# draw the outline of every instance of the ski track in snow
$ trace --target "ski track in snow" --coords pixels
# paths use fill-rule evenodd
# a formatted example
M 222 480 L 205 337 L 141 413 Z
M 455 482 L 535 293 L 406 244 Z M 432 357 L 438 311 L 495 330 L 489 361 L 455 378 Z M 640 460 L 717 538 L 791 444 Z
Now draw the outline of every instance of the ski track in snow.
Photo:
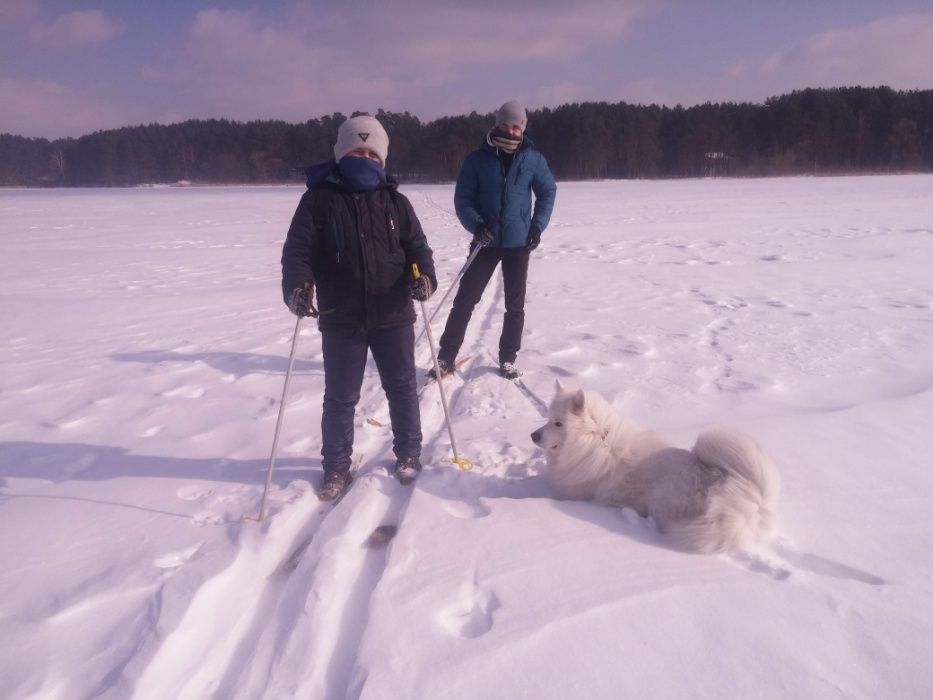
M 309 669 L 302 686 L 281 689 L 282 696 L 316 692 L 305 689 L 346 684 L 347 651 L 355 647 L 353 636 L 363 633 L 367 600 L 378 580 L 384 552 L 365 550 L 360 545 L 378 524 L 399 521 L 407 495 L 385 471 L 391 451 L 391 439 L 368 435 L 358 420 L 384 399 L 376 376 L 370 367 L 357 414 L 357 453 L 356 480 L 346 497 L 335 505 L 320 503 L 312 491 L 288 507 L 287 523 L 278 523 L 285 511 L 271 515 L 265 537 L 257 539 L 249 524 L 242 527 L 239 555 L 226 569 L 201 583 L 179 624 L 166 639 L 140 679 L 135 692 L 141 697 L 216 698 L 256 697 L 265 692 L 278 693 L 274 680 L 277 667 Z M 178 495 L 184 499 L 200 499 L 210 494 L 192 489 Z M 216 634 L 207 634 L 221 620 L 226 629 L 218 646 Z M 255 649 L 271 651 L 261 658 L 255 657 Z M 307 447 L 317 452 L 320 443 Z

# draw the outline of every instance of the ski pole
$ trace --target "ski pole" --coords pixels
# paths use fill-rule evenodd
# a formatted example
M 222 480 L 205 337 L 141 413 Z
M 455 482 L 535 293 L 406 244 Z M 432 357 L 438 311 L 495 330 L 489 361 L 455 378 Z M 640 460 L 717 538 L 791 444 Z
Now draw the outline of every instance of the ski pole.
M 267 495 L 271 484 L 278 442 L 287 397 L 290 378 L 292 371 L 302 317 L 298 316 L 296 323 L 281 400 L 275 427 L 274 434 L 265 486 L 261 502 L 259 514 L 254 522 L 260 522 L 264 519 Z
M 457 274 L 442 298 L 433 311 L 428 319 L 428 323 L 433 322 L 434 318 L 443 306 L 445 301 L 456 286 L 460 279 L 473 262 L 478 255 L 480 251 L 486 245 L 477 245 Z M 415 341 L 416 347 L 426 331 L 422 330 Z
M 427 335 L 430 347 L 443 409 L 446 423 L 454 455 L 451 461 L 462 470 L 469 470 L 473 468 L 473 464 L 469 460 L 458 455 L 456 444 L 449 413 L 445 392 L 443 386 L 443 380 L 430 326 L 430 321 L 424 301 L 419 299 L 425 321 L 425 331 Z M 412 271 L 414 279 L 419 279 L 420 273 L 417 264 L 413 262 Z

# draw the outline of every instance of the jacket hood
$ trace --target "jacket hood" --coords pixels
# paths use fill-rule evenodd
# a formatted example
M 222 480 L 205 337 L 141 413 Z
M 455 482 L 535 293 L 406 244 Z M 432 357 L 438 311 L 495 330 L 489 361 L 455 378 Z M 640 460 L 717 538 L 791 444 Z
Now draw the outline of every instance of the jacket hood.
M 333 158 L 329 160 L 310 166 L 305 169 L 306 179 L 306 184 L 309 189 L 314 189 L 320 186 L 329 176 L 333 174 L 336 180 L 336 162 Z

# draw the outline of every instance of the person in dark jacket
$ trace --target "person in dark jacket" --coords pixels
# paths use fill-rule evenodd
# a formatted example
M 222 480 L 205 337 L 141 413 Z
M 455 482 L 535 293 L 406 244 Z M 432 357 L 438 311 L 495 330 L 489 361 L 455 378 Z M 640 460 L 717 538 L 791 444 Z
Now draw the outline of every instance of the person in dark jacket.
M 521 103 L 510 101 L 497 111 L 494 128 L 485 136 L 483 144 L 466 158 L 456 183 L 454 199 L 456 213 L 463 227 L 473 235 L 471 251 L 477 246 L 484 246 L 462 277 L 440 343 L 438 362 L 443 376 L 452 373 L 473 309 L 480 299 L 496 267 L 501 263 L 504 286 L 505 312 L 498 350 L 501 376 L 511 379 L 521 376 L 515 366 L 524 324 L 524 305 L 530 253 L 539 245 L 542 233 L 548 225 L 556 197 L 556 184 L 545 159 L 525 133 L 527 114 Z
M 307 186 L 290 225 L 282 254 L 282 289 L 285 302 L 295 315 L 317 317 L 322 339 L 325 384 L 321 425 L 324 480 L 318 495 L 323 500 L 333 500 L 349 485 L 355 414 L 368 353 L 372 352 L 389 405 L 396 475 L 403 484 L 411 483 L 420 471 L 421 432 L 414 357 L 414 324 L 416 317 L 412 299 L 427 300 L 437 286 L 432 251 L 408 199 L 397 191 L 397 184 L 384 173 L 389 141 L 383 126 L 374 117 L 364 114 L 347 119 L 339 128 L 333 159 L 307 169 Z M 422 276 L 414 280 L 411 264 L 417 264 Z

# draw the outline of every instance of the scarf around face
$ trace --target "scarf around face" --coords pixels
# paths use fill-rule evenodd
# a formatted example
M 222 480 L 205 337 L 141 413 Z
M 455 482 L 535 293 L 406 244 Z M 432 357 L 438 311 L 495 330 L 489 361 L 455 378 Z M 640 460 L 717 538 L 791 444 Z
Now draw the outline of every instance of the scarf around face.
M 491 130 L 487 136 L 487 143 L 492 146 L 508 153 L 514 153 L 522 143 L 522 136 L 516 137 L 496 127 Z
M 380 164 L 369 158 L 356 156 L 346 156 L 339 161 L 337 168 L 341 178 L 352 190 L 360 192 L 374 189 L 387 180 L 384 169 Z

